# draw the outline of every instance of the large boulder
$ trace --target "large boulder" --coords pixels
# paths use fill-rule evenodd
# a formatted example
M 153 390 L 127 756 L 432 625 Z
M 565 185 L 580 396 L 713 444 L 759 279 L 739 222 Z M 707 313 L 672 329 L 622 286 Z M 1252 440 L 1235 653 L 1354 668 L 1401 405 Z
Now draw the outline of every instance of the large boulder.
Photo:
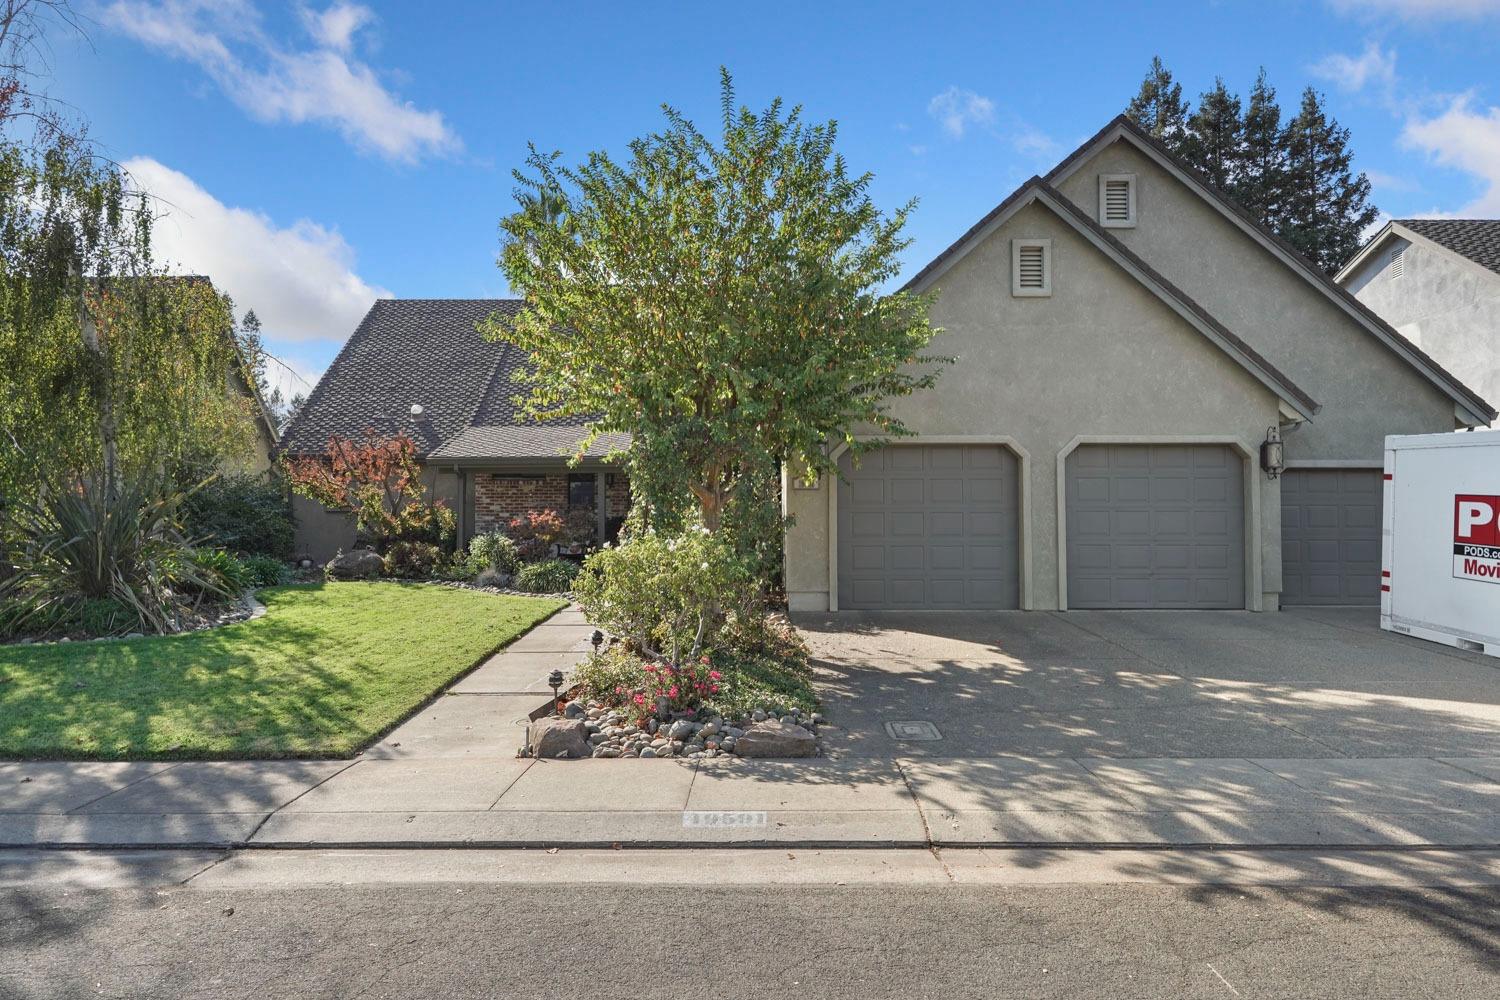
M 369 549 L 355 549 L 348 552 L 340 552 L 325 566 L 329 576 L 335 579 L 370 579 L 378 576 L 384 571 L 384 561 L 379 554 Z
M 528 728 L 527 741 L 532 756 L 536 758 L 556 758 L 579 759 L 590 757 L 593 749 L 588 741 L 589 734 L 584 720 L 546 716 L 532 722 Z
M 767 758 L 790 758 L 815 756 L 817 752 L 816 738 L 813 734 L 799 725 L 789 724 L 774 720 L 768 720 L 751 725 L 743 734 L 735 740 L 734 753 L 742 757 Z

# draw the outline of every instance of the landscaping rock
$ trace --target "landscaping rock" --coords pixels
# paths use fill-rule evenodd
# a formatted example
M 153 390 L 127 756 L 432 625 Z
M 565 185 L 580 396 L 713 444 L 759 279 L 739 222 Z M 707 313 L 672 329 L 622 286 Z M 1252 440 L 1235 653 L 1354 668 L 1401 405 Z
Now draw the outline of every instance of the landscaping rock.
M 580 703 L 575 701 L 567 703 L 564 709 L 564 717 L 571 719 L 580 719 L 584 717 L 586 713 L 584 706 Z
M 668 730 L 668 734 L 669 738 L 676 740 L 684 739 L 693 733 L 695 725 L 691 720 L 684 719 L 680 719 L 673 722 Z
M 587 741 L 584 723 L 580 720 L 551 717 L 545 717 L 532 722 L 528 729 L 527 739 L 533 758 L 583 758 L 591 755 L 592 749 Z
M 356 549 L 349 552 L 336 555 L 326 566 L 327 574 L 336 579 L 371 579 L 380 575 L 384 568 L 384 561 L 375 551 L 367 549 Z
M 758 758 L 794 758 L 816 756 L 817 744 L 814 735 L 798 725 L 777 721 L 763 721 L 752 726 L 735 742 L 734 751 L 739 757 Z

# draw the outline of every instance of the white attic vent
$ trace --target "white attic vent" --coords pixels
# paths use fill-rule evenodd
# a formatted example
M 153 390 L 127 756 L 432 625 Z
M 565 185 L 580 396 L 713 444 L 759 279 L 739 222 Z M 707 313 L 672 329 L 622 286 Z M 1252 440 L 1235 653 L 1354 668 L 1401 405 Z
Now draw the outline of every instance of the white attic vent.
M 1099 181 L 1100 224 L 1108 228 L 1129 228 L 1136 226 L 1136 176 L 1132 174 L 1100 174 Z
M 1050 239 L 1014 239 L 1012 243 L 1012 294 L 1018 297 L 1032 297 L 1051 296 Z
M 1399 278 L 1404 275 L 1404 256 L 1405 244 L 1394 248 L 1390 251 L 1389 262 L 1389 272 L 1392 279 Z

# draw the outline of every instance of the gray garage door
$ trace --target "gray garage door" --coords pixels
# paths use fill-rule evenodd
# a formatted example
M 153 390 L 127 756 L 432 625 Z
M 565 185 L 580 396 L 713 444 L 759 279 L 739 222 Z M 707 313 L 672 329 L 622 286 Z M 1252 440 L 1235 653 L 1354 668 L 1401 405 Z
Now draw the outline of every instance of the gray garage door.
M 999 609 L 1019 607 L 1017 465 L 1014 454 L 999 446 L 947 446 L 893 445 L 865 455 L 857 469 L 847 455 L 841 462 L 843 477 L 838 487 L 838 601 L 841 609 Z
M 1335 604 L 1344 605 L 1379 605 L 1383 487 L 1380 470 L 1288 469 L 1282 476 L 1283 605 Z
M 1230 448 L 1221 446 L 1096 445 L 1079 447 L 1066 460 L 1067 595 L 1070 608 L 1241 608 L 1245 607 L 1243 462 Z

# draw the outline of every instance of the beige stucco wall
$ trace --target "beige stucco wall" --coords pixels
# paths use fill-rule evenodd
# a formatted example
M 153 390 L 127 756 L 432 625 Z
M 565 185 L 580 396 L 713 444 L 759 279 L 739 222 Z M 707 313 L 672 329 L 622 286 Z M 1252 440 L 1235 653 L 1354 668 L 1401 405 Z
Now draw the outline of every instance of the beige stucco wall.
M 1500 275 L 1423 242 L 1409 242 L 1396 236 L 1388 241 L 1345 281 L 1345 287 L 1390 324 L 1493 405 L 1500 399 Z M 1390 250 L 1403 245 L 1403 275 L 1392 279 L 1390 272 Z
M 1454 429 L 1454 402 L 1311 284 L 1231 222 L 1195 192 L 1125 142 L 1117 142 L 1097 152 L 1059 185 L 1061 192 L 1094 218 L 1098 212 L 1098 176 L 1102 173 L 1135 173 L 1138 226 L 1110 231 L 1290 377 L 1323 407 L 1314 419 L 1288 436 L 1285 450 L 1289 461 L 1366 461 L 1377 466 L 1383 461 L 1383 438 L 1389 434 L 1446 432 Z
M 925 437 L 1011 438 L 1024 454 L 1023 539 L 1023 608 L 1059 608 L 1059 577 L 1063 566 L 1058 527 L 1058 455 L 1080 436 L 1148 441 L 1187 438 L 1232 441 L 1251 454 L 1278 418 L 1277 397 L 1043 205 L 1025 208 L 941 276 L 931 320 L 945 331 L 932 344 L 932 353 L 958 357 L 958 363 L 945 368 L 936 389 L 893 402 L 893 410 L 910 429 Z M 786 583 L 793 610 L 823 610 L 829 606 L 829 494 L 836 484 L 826 476 L 815 491 L 786 486 L 783 504 L 795 520 L 786 545 Z M 1254 607 L 1273 606 L 1280 587 L 1280 492 L 1251 462 L 1246 472 L 1249 537 L 1246 548 L 1248 602 Z M 1011 238 L 1036 237 L 1052 239 L 1052 297 L 1018 298 L 1011 296 Z

